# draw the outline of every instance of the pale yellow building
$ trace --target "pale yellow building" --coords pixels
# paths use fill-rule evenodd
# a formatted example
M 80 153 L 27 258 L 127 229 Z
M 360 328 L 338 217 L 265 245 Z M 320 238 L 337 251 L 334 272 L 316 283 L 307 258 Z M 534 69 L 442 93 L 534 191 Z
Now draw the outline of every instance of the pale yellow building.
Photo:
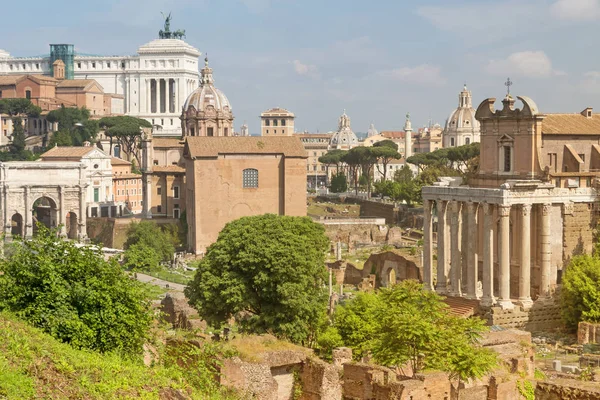
M 294 121 L 295 117 L 294 113 L 282 108 L 276 107 L 261 113 L 261 136 L 290 136 L 294 134 Z

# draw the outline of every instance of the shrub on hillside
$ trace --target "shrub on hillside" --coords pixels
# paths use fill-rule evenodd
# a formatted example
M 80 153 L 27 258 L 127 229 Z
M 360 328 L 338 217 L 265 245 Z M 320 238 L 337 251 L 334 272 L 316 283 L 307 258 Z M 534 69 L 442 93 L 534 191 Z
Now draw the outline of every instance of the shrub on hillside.
M 9 310 L 58 339 L 75 347 L 102 351 L 120 351 L 126 353 L 141 353 L 142 347 L 148 336 L 153 314 L 142 285 L 128 277 L 115 260 L 105 261 L 101 252 L 90 247 L 77 247 L 74 242 L 64 240 L 40 224 L 38 234 L 31 240 L 14 242 L 6 258 L 0 262 L 0 309 Z

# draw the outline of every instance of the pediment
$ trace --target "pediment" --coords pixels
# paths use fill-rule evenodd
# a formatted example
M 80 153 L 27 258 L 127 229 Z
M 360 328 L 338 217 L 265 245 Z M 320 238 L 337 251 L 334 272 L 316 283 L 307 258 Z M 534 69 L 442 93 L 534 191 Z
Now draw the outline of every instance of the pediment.
M 98 148 L 95 148 L 89 152 L 84 156 L 81 158 L 92 159 L 97 158 L 106 159 L 110 159 L 111 157 Z
M 503 134 L 498 140 L 499 143 L 510 142 L 514 142 L 514 138 L 511 136 L 507 134 Z

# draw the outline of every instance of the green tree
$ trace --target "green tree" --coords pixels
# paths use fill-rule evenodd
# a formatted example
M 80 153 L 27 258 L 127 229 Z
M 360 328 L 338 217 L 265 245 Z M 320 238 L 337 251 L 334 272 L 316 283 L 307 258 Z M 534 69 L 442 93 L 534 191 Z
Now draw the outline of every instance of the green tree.
M 152 124 L 146 120 L 129 116 L 102 117 L 99 121 L 100 127 L 104 129 L 106 134 L 110 139 L 110 153 L 112 153 L 113 140 L 116 140 L 123 152 L 128 155 L 130 161 L 135 161 L 138 166 L 141 165 L 140 154 L 139 150 L 140 146 L 140 141 L 142 133 L 142 128 L 151 128 Z
M 34 105 L 29 99 L 23 98 L 12 98 L 10 99 L 0 99 L 0 113 L 7 114 L 12 117 L 16 116 L 20 116 L 39 117 L 42 111 L 40 107 Z
M 144 342 L 148 339 L 150 326 L 153 319 L 153 312 L 142 285 L 126 275 L 115 259 L 105 261 L 101 252 L 90 247 L 77 247 L 74 242 L 61 240 L 56 233 L 40 225 L 38 233 L 33 239 L 14 243 L 7 258 L 0 261 L 0 309 L 8 310 L 62 341 L 70 344 L 76 348 L 86 348 L 103 352 L 116 351 L 133 354 L 141 354 Z
M 424 290 L 423 285 L 414 280 L 406 280 L 390 288 L 382 289 L 375 294 L 364 294 L 351 301 L 337 311 L 334 319 L 335 325 L 346 345 L 358 351 L 360 355 L 370 352 L 377 363 L 385 366 L 400 368 L 408 364 L 414 375 L 425 369 L 435 369 L 448 372 L 454 377 L 463 380 L 480 377 L 495 367 L 496 359 L 494 354 L 477 343 L 487 328 L 482 320 L 478 318 L 463 319 L 449 314 L 446 305 L 436 293 Z
M 374 143 L 373 146 L 374 147 L 386 147 L 391 148 L 397 151 L 398 151 L 398 144 L 394 142 L 394 141 L 390 139 L 386 139 L 386 140 L 379 141 Z
M 307 217 L 295 217 L 266 214 L 259 216 L 244 217 L 227 224 L 220 233 L 216 242 L 209 246 L 205 256 L 200 262 L 193 281 L 186 287 L 185 293 L 190 303 L 209 324 L 220 325 L 235 317 L 242 331 L 257 333 L 270 332 L 281 338 L 305 345 L 313 345 L 318 327 L 327 305 L 326 272 L 324 265 L 324 255 L 329 246 L 329 241 L 324 233 L 324 228 Z
M 90 119 L 90 111 L 84 107 L 81 108 L 61 106 L 59 109 L 50 111 L 45 119 L 49 122 L 58 124 L 58 131 L 53 134 L 48 144 L 48 147 L 69 143 L 74 146 L 81 146 L 86 142 L 93 142 L 99 130 L 98 121 Z
M 561 313 L 566 324 L 571 330 L 576 330 L 580 321 L 596 322 L 600 322 L 600 258 L 596 256 L 580 255 L 572 258 L 566 269 L 562 280 L 561 299 Z
M 387 170 L 389 163 L 393 160 L 397 160 L 401 158 L 400 153 L 392 147 L 383 145 L 379 146 L 375 146 L 370 150 L 374 158 L 375 156 L 378 171 L 382 176 L 382 180 L 387 180 Z M 375 144 L 382 143 L 383 142 L 379 142 Z
M 346 175 L 342 172 L 340 172 L 333 175 L 332 174 L 331 185 L 331 191 L 334 193 L 343 193 L 347 191 L 348 189 L 347 180 Z
M 335 311 L 334 318 L 334 325 L 343 341 L 344 345 L 353 349 L 353 356 L 356 360 L 360 360 L 364 356 L 372 349 L 372 341 L 377 331 L 377 322 L 375 319 L 375 314 L 380 298 L 375 293 L 361 292 L 356 295 L 352 300 L 343 305 L 338 306 Z
M 18 154 L 22 153 L 25 149 L 26 144 L 22 118 L 18 117 L 14 117 L 12 120 L 13 124 L 13 129 L 12 140 L 10 148 L 11 153 Z
M 127 239 L 124 245 L 125 252 L 124 256 L 125 262 L 125 266 L 130 269 L 151 271 L 158 269 L 159 265 L 161 261 L 170 261 L 173 257 L 176 248 L 179 244 L 178 230 L 170 224 L 165 224 L 163 227 L 152 221 L 145 220 L 138 222 L 132 222 L 129 227 L 127 233 Z
M 343 150 L 335 149 L 329 151 L 325 154 L 319 157 L 319 162 L 326 165 L 329 169 L 329 166 L 335 165 L 336 169 L 336 173 L 339 174 L 339 166 L 343 163 L 342 158 L 348 151 Z

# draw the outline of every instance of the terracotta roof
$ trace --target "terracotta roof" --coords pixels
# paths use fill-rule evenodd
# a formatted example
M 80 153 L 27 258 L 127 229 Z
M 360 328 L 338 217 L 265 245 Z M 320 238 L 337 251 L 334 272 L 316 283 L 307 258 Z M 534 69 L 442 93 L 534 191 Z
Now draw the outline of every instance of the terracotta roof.
M 288 157 L 301 157 L 306 158 L 307 154 L 302 143 L 299 138 L 291 136 L 286 136 L 276 137 L 188 137 L 186 141 L 186 155 L 192 158 L 201 157 L 216 157 L 220 154 L 282 154 Z
M 10 75 L 8 76 L 0 76 L 0 85 L 14 85 L 18 81 L 26 75 Z
M 174 165 L 169 165 L 171 166 L 153 166 L 152 170 L 154 172 L 181 173 L 185 173 L 185 168 L 183 167 L 178 166 Z
M 542 122 L 542 134 L 561 134 L 600 135 L 600 115 L 594 113 L 591 118 L 588 118 L 578 113 L 579 114 L 546 114 L 546 115 Z
M 155 148 L 176 147 L 183 147 L 184 145 L 181 138 L 158 138 L 154 137 L 152 140 L 152 146 Z
M 57 87 L 62 88 L 84 88 L 88 86 L 88 85 L 92 83 L 96 83 L 96 81 L 92 79 L 76 79 L 70 80 L 66 79 L 61 81 L 57 84 Z
M 111 157 L 111 165 L 128 165 L 126 166 L 132 165 L 132 163 L 126 160 L 121 159 L 116 157 Z
M 143 175 L 131 173 L 127 173 L 125 174 L 114 174 L 113 176 L 113 180 L 126 179 L 141 179 Z
M 304 138 L 316 138 L 329 139 L 334 135 L 332 134 L 312 134 L 308 133 L 306 134 L 293 134 L 294 137 L 297 137 L 301 139 Z
M 79 147 L 75 146 L 62 146 L 64 147 L 55 146 L 40 156 L 41 159 L 48 158 L 80 158 L 97 148 L 93 146 L 83 146 Z
M 405 132 L 401 131 L 382 131 L 381 130 L 380 135 L 386 138 L 393 139 L 403 139 L 405 136 Z
M 292 113 L 286 109 L 285 109 L 277 107 L 273 108 L 263 112 L 261 115 L 269 114 L 273 113 L 280 114 L 288 114 L 293 115 L 293 113 Z

